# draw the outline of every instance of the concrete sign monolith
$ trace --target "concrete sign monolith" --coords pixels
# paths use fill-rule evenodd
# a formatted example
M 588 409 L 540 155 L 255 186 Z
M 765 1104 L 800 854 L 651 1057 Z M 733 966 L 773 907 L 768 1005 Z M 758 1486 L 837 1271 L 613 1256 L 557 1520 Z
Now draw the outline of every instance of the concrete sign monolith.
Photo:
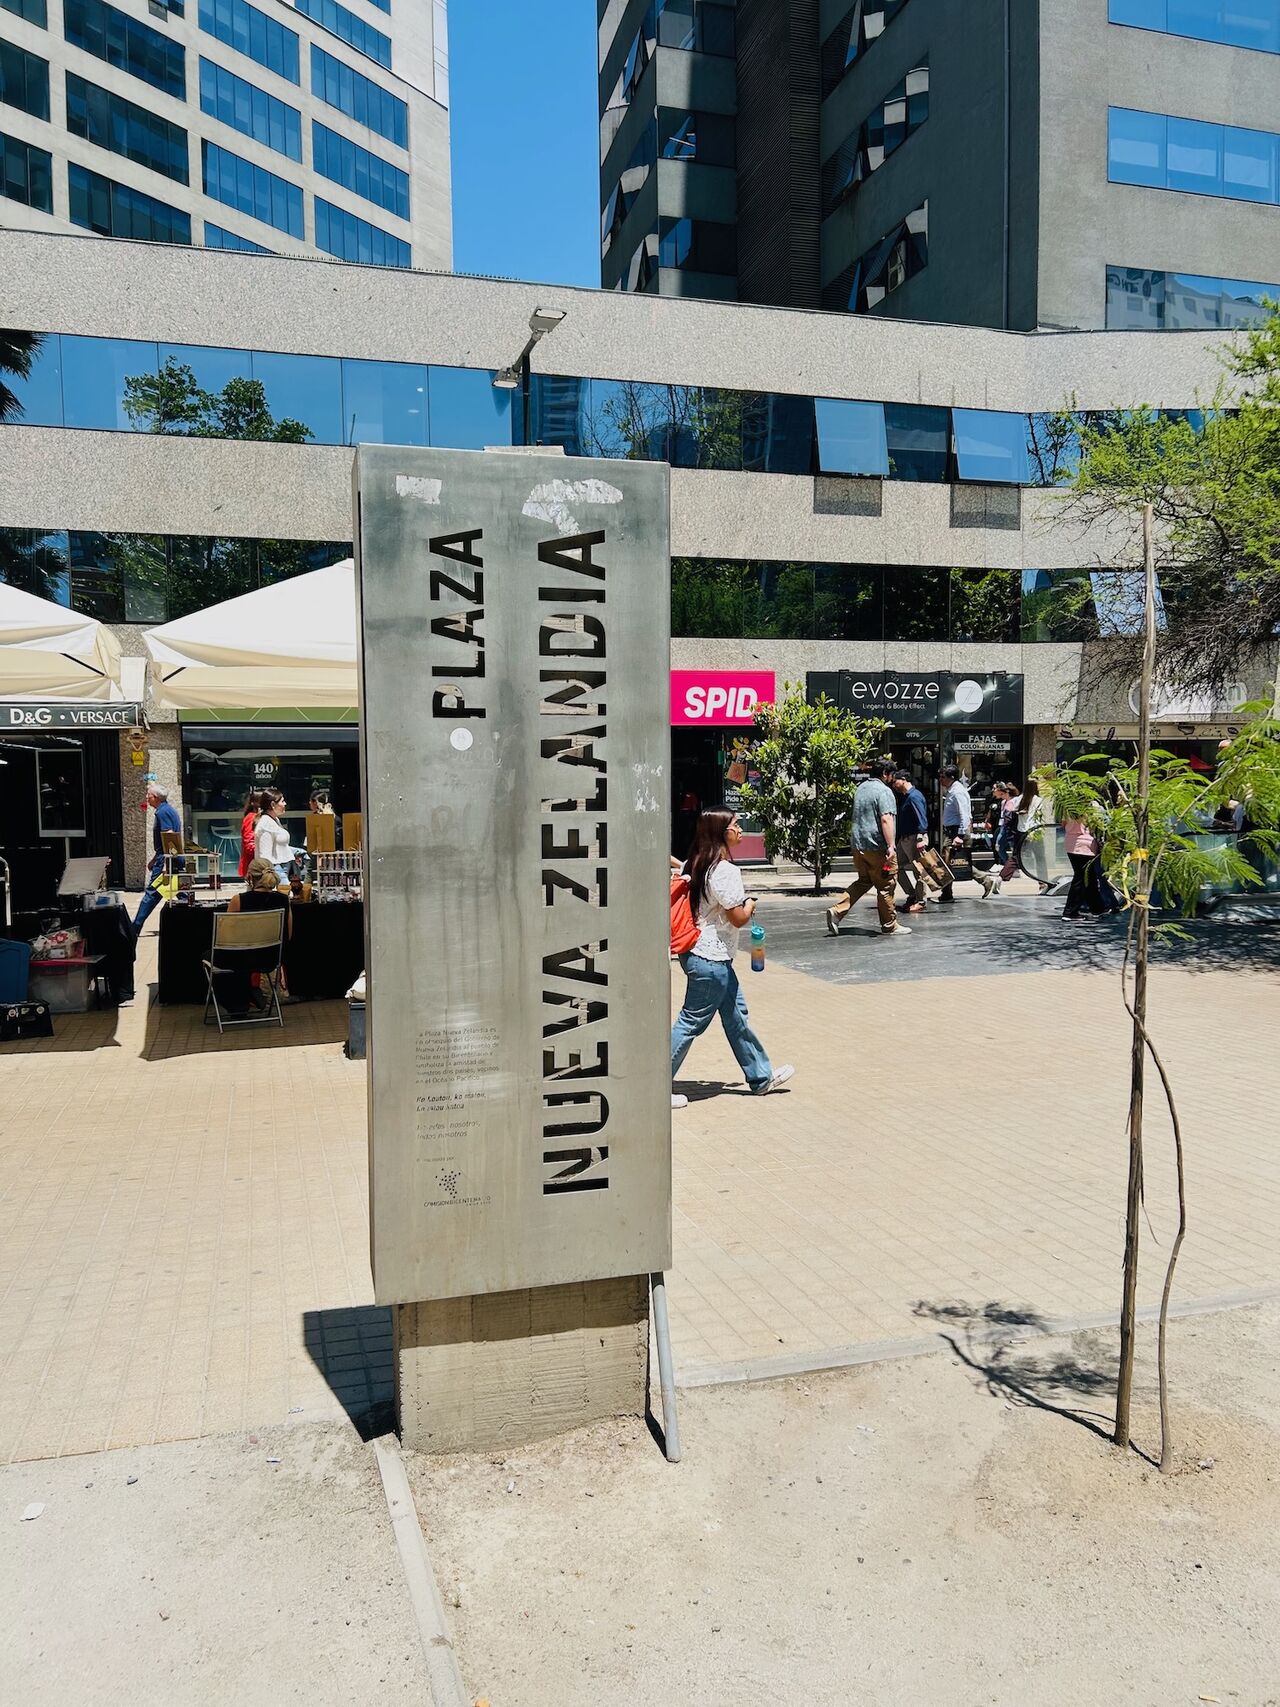
M 369 1035 L 371 1243 L 376 1298 L 399 1306 L 637 1277 L 668 1266 L 670 1237 L 669 991 L 667 944 L 669 579 L 668 472 L 664 466 L 572 460 L 538 453 L 460 452 L 363 447 L 356 465 Z

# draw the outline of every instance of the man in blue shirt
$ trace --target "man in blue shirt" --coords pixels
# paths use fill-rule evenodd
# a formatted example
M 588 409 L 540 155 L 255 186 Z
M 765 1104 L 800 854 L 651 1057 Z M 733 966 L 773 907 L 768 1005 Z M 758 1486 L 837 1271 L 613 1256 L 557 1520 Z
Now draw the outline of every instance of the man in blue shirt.
M 927 842 L 928 821 L 925 797 L 906 770 L 898 770 L 894 776 L 892 786 L 897 799 L 896 844 L 898 880 L 907 898 L 907 912 L 920 913 L 925 910 L 925 894 L 917 865 L 919 851 Z
M 169 803 L 166 790 L 154 784 L 148 787 L 144 804 L 154 810 L 153 833 L 153 858 L 149 864 L 147 885 L 133 922 L 135 938 L 139 937 L 146 919 L 163 898 L 156 886 L 163 876 L 163 862 L 164 850 L 162 835 L 166 832 L 182 833 L 181 818 L 175 807 Z
M 874 887 L 882 935 L 911 934 L 907 926 L 899 926 L 893 898 L 897 876 L 896 847 L 896 797 L 888 785 L 895 768 L 892 760 L 887 758 L 872 762 L 869 776 L 856 788 L 851 833 L 855 879 L 847 891 L 825 914 L 830 935 L 839 935 L 839 924 L 855 902 L 869 889 Z
M 969 860 L 974 877 L 983 887 L 983 899 L 989 898 L 995 886 L 994 876 L 973 869 L 970 854 L 972 831 L 972 804 L 966 780 L 956 766 L 946 766 L 941 772 L 941 782 L 945 791 L 942 812 L 942 851 L 945 859 L 959 853 Z M 939 900 L 943 903 L 954 903 L 953 882 L 943 887 Z

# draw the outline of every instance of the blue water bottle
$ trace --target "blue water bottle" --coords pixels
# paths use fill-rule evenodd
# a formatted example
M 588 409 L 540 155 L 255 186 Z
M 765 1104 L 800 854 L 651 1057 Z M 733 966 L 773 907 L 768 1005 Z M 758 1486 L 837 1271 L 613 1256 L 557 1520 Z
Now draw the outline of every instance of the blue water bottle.
M 756 922 L 752 923 L 750 937 L 750 963 L 752 972 L 763 972 L 765 967 L 766 950 L 765 952 L 766 935 L 764 927 Z

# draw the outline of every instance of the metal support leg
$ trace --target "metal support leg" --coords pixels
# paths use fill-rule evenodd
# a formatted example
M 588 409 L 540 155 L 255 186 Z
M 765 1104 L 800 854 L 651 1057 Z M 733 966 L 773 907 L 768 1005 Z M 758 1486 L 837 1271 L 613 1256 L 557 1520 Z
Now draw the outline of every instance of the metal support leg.
M 677 1414 L 672 1353 L 664 1274 L 654 1272 L 650 1278 L 663 1414 L 663 1428 L 666 1458 L 671 1464 L 679 1463 L 682 1455 Z

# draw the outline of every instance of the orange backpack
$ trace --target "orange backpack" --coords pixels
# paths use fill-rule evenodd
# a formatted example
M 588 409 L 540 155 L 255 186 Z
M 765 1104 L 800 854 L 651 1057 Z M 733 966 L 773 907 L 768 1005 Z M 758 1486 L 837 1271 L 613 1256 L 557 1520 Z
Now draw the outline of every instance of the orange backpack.
M 690 878 L 685 874 L 672 874 L 670 889 L 671 934 L 670 943 L 670 953 L 674 957 L 687 953 L 696 945 L 700 934 L 699 928 L 693 917 L 690 901 Z

